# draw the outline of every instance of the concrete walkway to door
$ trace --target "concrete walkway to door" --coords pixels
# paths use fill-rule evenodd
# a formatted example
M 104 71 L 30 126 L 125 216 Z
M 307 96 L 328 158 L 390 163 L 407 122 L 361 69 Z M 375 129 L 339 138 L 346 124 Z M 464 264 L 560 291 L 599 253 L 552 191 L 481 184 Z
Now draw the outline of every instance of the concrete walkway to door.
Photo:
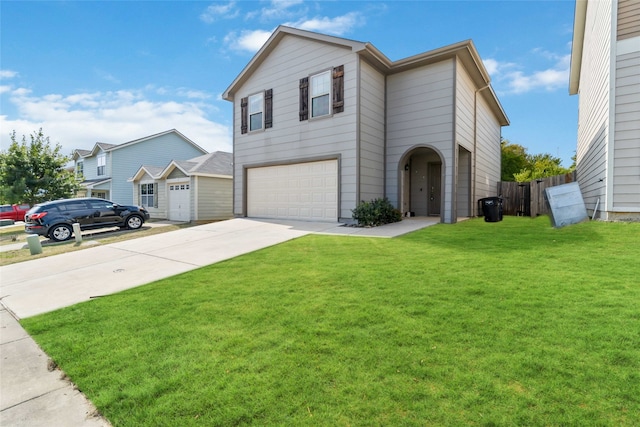
M 81 250 L 0 267 L 0 346 L 2 362 L 0 366 L 0 425 L 23 426 L 109 426 L 108 421 L 94 414 L 95 408 L 71 383 L 61 378 L 59 371 L 47 369 L 47 356 L 20 326 L 17 320 L 47 312 L 148 283 L 313 233 L 370 237 L 394 237 L 438 223 L 434 218 L 414 218 L 376 228 L 345 227 L 337 223 L 321 223 L 243 219 L 233 219 Z

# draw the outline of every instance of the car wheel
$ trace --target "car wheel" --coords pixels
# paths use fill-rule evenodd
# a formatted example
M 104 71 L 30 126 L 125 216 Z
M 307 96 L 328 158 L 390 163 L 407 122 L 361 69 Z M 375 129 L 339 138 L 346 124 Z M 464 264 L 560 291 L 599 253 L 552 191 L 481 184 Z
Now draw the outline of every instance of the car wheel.
M 49 234 L 50 239 L 58 242 L 63 241 L 70 239 L 73 233 L 72 227 L 68 225 L 64 224 L 56 225 L 50 229 Z
M 141 217 L 136 215 L 131 215 L 133 216 L 128 217 L 126 221 L 126 227 L 133 230 L 142 227 L 144 221 Z

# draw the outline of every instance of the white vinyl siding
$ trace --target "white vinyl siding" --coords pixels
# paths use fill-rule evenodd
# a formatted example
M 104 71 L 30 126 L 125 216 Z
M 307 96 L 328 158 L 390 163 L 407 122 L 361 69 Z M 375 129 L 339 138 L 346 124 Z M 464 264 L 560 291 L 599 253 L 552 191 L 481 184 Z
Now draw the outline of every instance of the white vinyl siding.
M 455 73 L 453 60 L 447 60 L 427 66 L 387 76 L 387 171 L 397 171 L 401 157 L 412 147 L 422 146 L 436 149 L 443 157 L 442 167 L 444 172 L 442 197 L 445 210 L 442 214 L 443 222 L 452 222 L 451 182 L 454 169 L 450 161 L 453 157 L 454 119 Z M 398 206 L 399 186 L 397 173 L 387 173 L 387 189 L 389 200 L 394 206 Z
M 587 209 L 592 210 L 599 198 L 600 202 L 600 209 L 607 210 L 606 189 L 607 158 L 608 154 L 607 148 L 609 131 L 610 91 L 609 86 L 610 74 L 611 24 L 611 3 L 604 1 L 590 1 L 587 5 L 586 23 L 579 86 L 579 110 L 577 160 L 577 176 Z
M 361 62 L 360 99 L 360 166 L 359 199 L 367 201 L 384 196 L 384 147 L 384 132 L 385 128 L 384 121 L 385 115 L 384 110 L 385 102 L 384 91 L 385 77 L 365 62 Z
M 257 68 L 234 96 L 234 127 L 237 133 L 234 139 L 234 215 L 246 215 L 244 168 L 327 158 L 341 158 L 339 214 L 340 218 L 351 218 L 351 211 L 356 205 L 356 86 L 357 56 L 348 50 L 332 45 L 292 36 L 283 38 L 274 49 Z M 299 121 L 299 80 L 325 69 L 328 65 L 335 66 L 344 65 L 344 112 L 321 120 Z M 241 123 L 241 110 L 240 99 L 266 87 L 273 88 L 273 127 L 267 132 L 239 135 Z
M 632 208 L 640 212 L 640 52 L 635 52 L 618 57 L 616 71 L 615 131 L 614 136 L 615 143 L 613 171 L 614 183 L 613 206 L 615 210 Z

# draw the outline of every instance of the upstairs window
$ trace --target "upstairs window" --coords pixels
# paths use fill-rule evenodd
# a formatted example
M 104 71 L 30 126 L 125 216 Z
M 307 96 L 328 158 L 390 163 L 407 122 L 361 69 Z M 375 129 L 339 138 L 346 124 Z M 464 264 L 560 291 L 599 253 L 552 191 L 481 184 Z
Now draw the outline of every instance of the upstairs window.
M 105 175 L 106 171 L 105 172 L 106 166 L 106 153 L 102 153 L 97 156 L 97 175 L 100 176 Z
M 255 131 L 271 128 L 273 123 L 272 115 L 273 105 L 273 91 L 270 89 L 241 99 L 241 133 L 244 134 Z
M 331 76 L 329 70 L 320 74 L 312 76 L 310 81 L 311 91 L 311 117 L 313 118 L 328 115 L 330 114 L 331 84 Z
M 264 99 L 263 92 L 250 96 L 248 101 L 249 115 L 249 131 L 254 131 L 263 129 L 263 119 Z
M 83 161 L 78 161 L 76 164 L 76 178 L 79 179 L 83 179 L 84 174 L 83 169 Z
M 344 112 L 344 66 L 342 65 L 332 69 L 316 74 L 301 79 L 299 84 L 300 96 L 300 102 L 299 117 L 300 121 L 308 120 L 311 113 L 311 118 L 316 118 Z

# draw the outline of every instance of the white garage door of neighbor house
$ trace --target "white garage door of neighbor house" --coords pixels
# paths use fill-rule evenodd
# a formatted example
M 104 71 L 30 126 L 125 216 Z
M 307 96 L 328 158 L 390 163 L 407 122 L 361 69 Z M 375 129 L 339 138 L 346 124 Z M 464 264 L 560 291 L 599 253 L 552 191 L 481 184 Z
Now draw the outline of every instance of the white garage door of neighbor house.
M 338 173 L 337 160 L 322 161 L 247 169 L 247 215 L 250 217 L 326 221 L 338 221 Z
M 190 221 L 190 186 L 188 182 L 182 182 L 180 183 L 169 183 L 169 220 L 178 221 Z

